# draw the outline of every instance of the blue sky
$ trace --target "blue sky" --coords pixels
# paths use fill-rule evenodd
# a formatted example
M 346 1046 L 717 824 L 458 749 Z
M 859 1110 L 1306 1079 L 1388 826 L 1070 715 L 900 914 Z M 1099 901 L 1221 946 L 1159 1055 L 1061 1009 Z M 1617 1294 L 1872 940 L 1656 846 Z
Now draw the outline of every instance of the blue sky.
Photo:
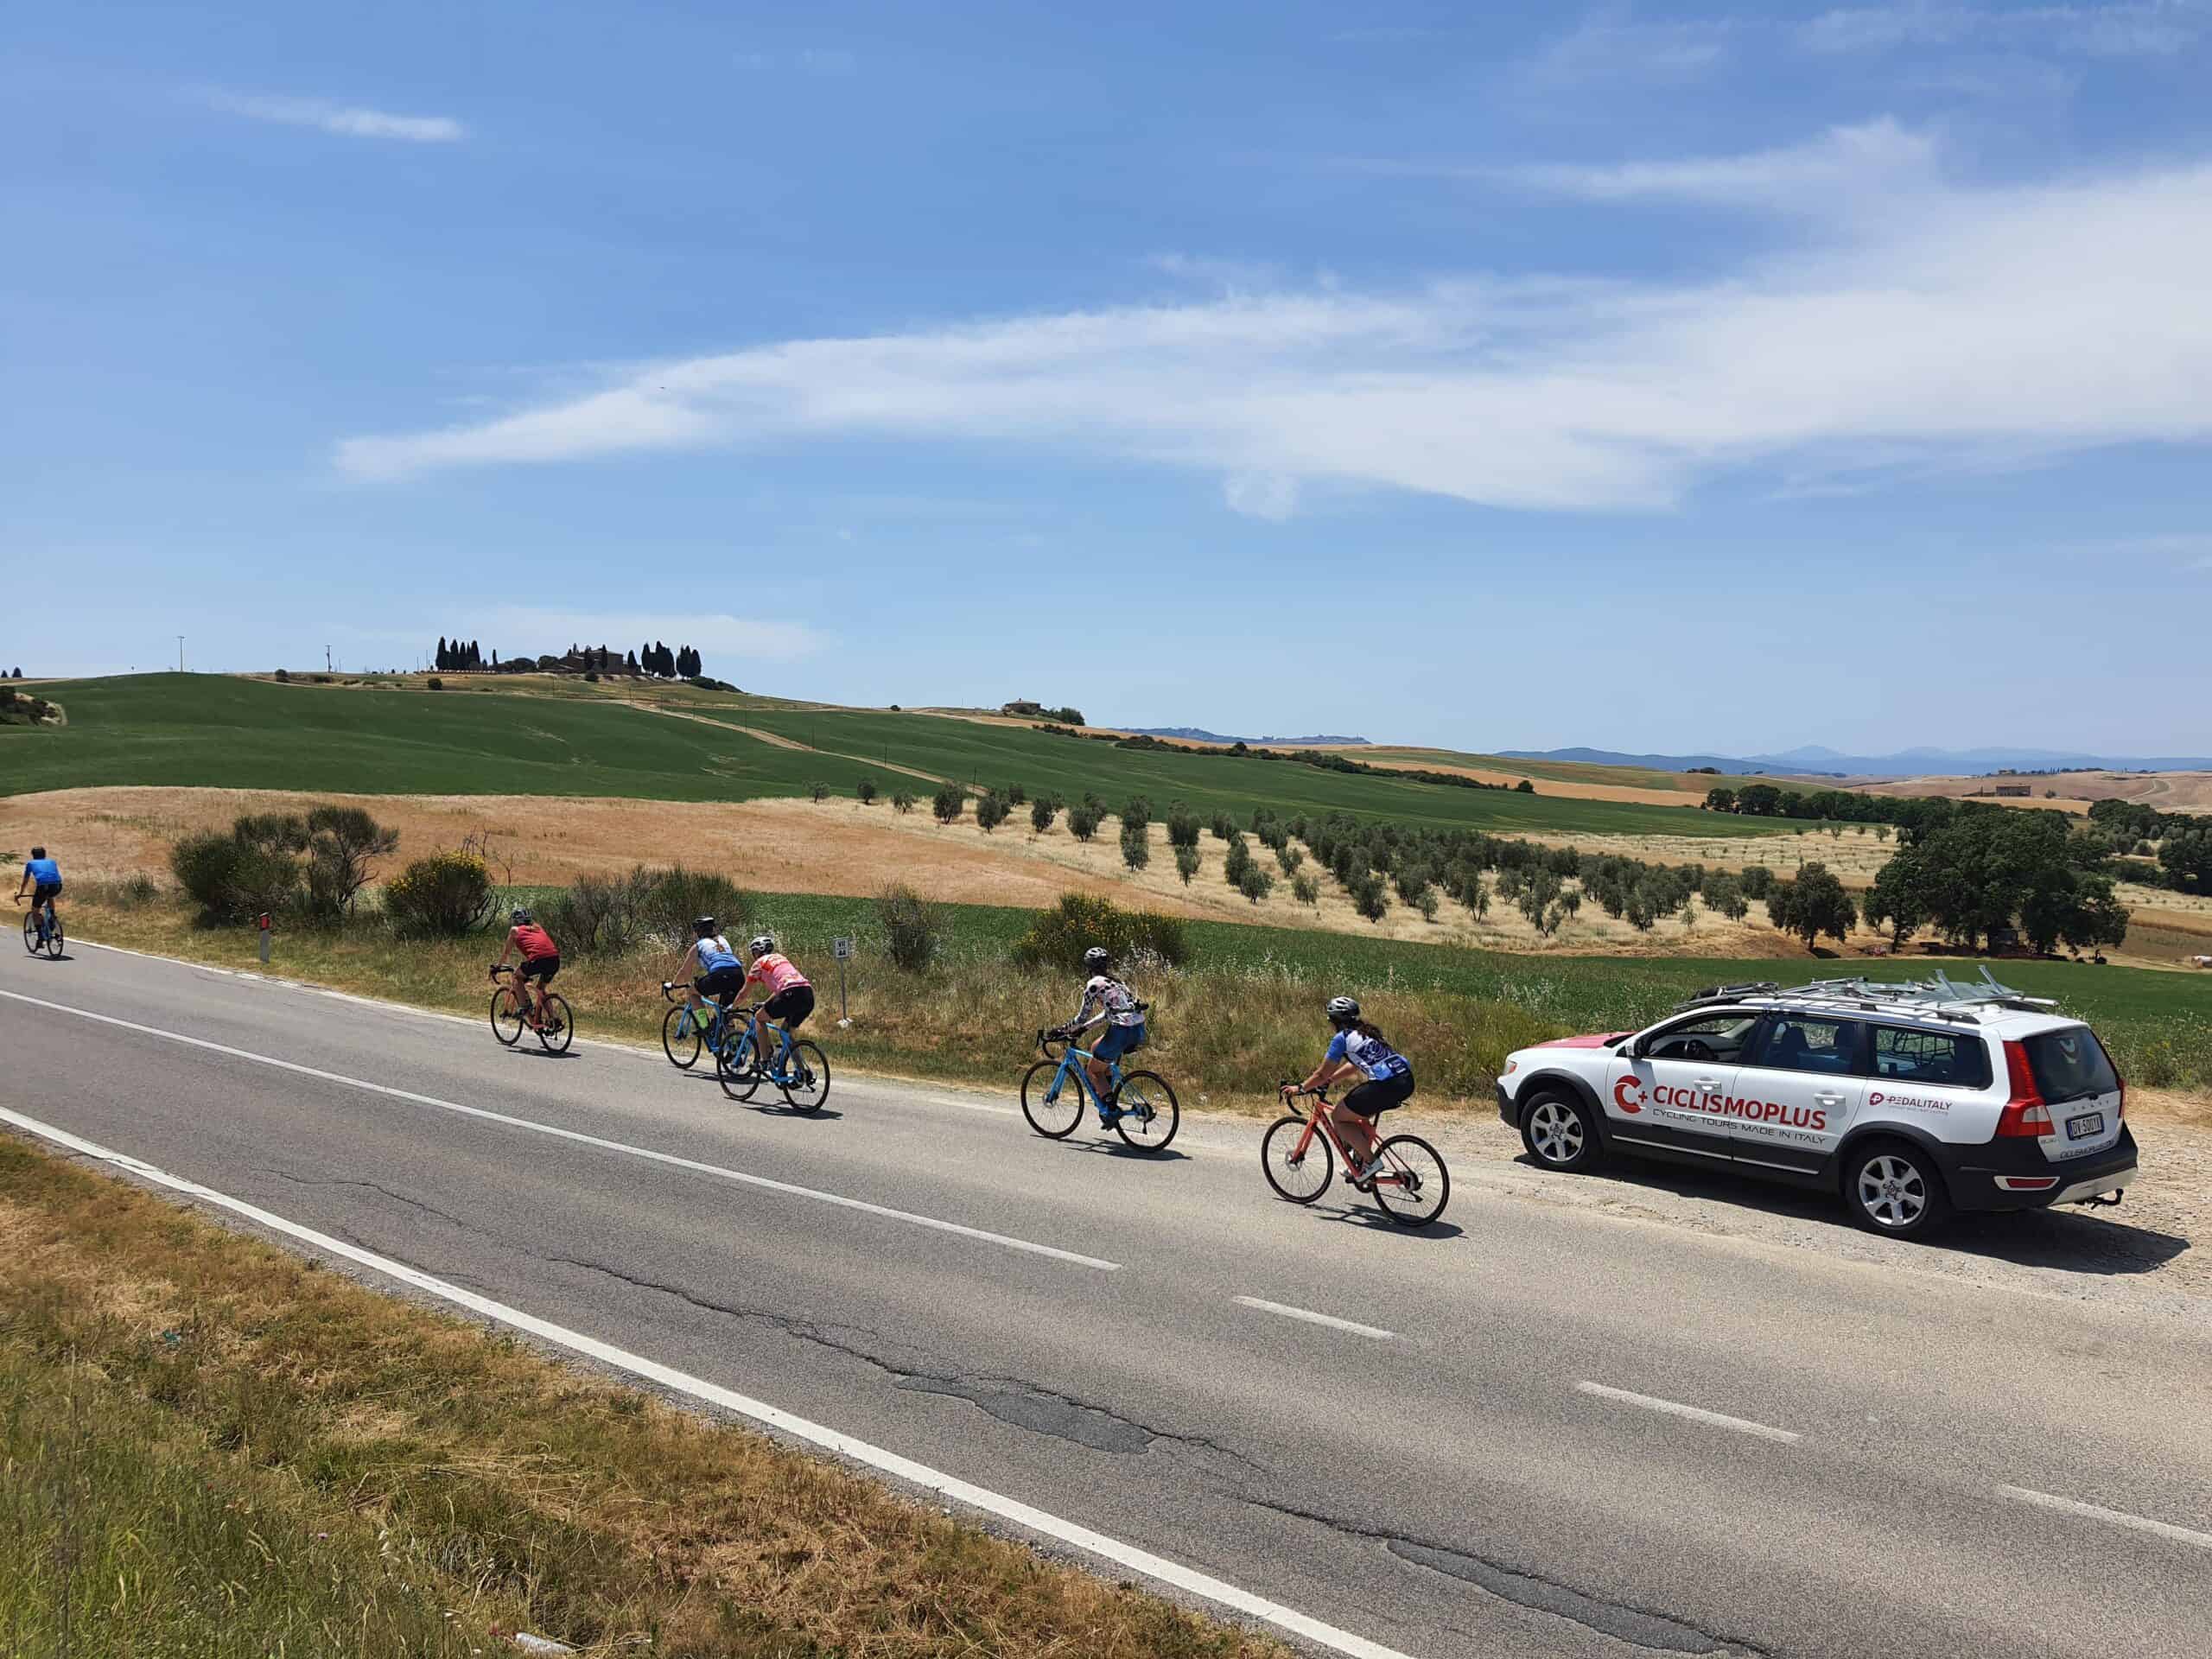
M 1074 701 L 1096 719 L 1264 731 L 1328 729 L 1472 747 L 1761 748 L 2005 742 L 2148 753 L 2212 749 L 2212 0 L 2078 5 L 1725 9 L 1135 4 L 1076 8 L 444 4 L 353 9 L 85 4 L 21 11 L 1 70 L 0 553 L 15 590 L 0 664 L 83 673 L 187 659 L 199 668 L 409 664 L 442 632 L 513 652 L 663 636 L 744 687 L 849 702 Z

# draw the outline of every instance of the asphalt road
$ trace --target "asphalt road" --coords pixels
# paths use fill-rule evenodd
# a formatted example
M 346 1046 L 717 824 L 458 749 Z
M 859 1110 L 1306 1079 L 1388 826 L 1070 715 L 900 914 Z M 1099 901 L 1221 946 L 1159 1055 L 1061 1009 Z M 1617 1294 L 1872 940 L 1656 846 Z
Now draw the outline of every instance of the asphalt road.
M 1135 1156 L 1089 1128 L 1058 1144 L 1028 1132 L 1012 1096 L 840 1078 L 819 1117 L 729 1105 L 710 1077 L 676 1073 L 658 1055 L 582 1043 L 565 1059 L 497 1047 L 488 1027 L 79 945 L 60 963 L 0 954 L 0 1104 L 289 1218 L 1207 1573 L 1409 1656 L 2050 1655 L 2202 1656 L 2212 1637 L 2212 1321 L 2111 1295 L 2059 1297 L 1827 1252 L 1606 1216 L 1464 1171 L 1442 1226 L 1409 1235 L 1343 1192 L 1306 1211 L 1274 1200 L 1261 1178 L 1255 1124 L 1191 1117 L 1168 1157 Z

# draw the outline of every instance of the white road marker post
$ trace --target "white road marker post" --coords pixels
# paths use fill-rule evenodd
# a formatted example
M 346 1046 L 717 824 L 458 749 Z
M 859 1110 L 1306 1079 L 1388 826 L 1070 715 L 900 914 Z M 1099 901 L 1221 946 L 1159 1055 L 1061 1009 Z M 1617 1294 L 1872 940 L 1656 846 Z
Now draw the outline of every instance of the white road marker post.
M 853 953 L 853 939 L 849 937 L 840 936 L 833 938 L 833 955 L 838 965 L 841 1015 L 838 1024 L 840 1029 L 849 1029 L 851 1025 L 847 998 L 846 964 Z

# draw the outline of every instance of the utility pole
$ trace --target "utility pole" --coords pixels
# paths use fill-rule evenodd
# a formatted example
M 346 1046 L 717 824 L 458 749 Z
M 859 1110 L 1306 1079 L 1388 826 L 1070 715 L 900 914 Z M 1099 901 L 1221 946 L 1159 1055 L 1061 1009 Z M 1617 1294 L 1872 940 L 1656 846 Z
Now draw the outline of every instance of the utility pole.
M 331 671 L 331 659 L 330 648 L 327 644 L 326 648 L 326 666 L 327 671 Z

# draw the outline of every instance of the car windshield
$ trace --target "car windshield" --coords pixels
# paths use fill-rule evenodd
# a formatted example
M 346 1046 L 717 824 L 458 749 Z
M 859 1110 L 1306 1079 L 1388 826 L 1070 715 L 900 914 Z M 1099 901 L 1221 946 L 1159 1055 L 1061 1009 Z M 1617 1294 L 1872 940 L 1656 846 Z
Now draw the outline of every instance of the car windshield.
M 2120 1087 L 2118 1076 L 2094 1033 L 2086 1027 L 2074 1027 L 2030 1036 L 2024 1044 L 2038 1091 L 2045 1101 L 2052 1103 L 2111 1093 Z

